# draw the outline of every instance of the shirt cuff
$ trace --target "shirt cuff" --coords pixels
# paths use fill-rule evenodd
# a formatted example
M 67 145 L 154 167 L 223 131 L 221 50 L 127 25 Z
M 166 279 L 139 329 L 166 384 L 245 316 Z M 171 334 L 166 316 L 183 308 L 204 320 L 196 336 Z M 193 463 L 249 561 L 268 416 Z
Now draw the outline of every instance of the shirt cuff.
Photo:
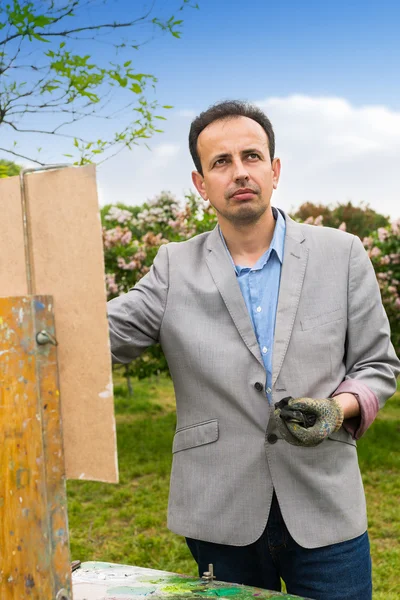
M 373 422 L 379 409 L 379 402 L 375 394 L 363 383 L 359 381 L 349 379 L 342 382 L 332 395 L 334 397 L 342 393 L 352 393 L 356 398 L 360 407 L 360 416 L 347 419 L 343 422 L 343 428 L 356 440 L 362 437 L 365 432 Z

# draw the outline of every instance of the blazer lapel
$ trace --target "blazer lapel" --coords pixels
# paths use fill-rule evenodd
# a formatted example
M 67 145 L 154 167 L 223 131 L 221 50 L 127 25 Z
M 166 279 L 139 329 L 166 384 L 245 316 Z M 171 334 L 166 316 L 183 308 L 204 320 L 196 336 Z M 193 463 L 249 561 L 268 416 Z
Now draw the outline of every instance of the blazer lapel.
M 239 286 L 233 266 L 221 238 L 218 227 L 216 227 L 208 237 L 207 246 L 208 253 L 206 257 L 206 261 L 212 277 L 217 288 L 237 329 L 245 344 L 259 362 L 264 366 L 258 344 L 248 311 Z
M 283 363 L 289 343 L 298 307 L 308 259 L 308 248 L 304 245 L 305 238 L 303 234 L 301 226 L 291 219 L 285 213 L 286 227 L 286 231 L 283 262 L 281 275 L 279 295 L 276 318 L 273 354 L 273 362 L 272 385 L 275 385 Z

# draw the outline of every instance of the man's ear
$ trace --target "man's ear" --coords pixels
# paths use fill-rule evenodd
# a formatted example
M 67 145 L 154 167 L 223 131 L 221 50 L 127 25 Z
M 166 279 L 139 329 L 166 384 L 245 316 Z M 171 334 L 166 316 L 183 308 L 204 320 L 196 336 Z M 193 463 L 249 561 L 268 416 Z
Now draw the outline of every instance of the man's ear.
M 203 176 L 197 171 L 193 171 L 192 174 L 192 181 L 197 190 L 203 199 L 203 200 L 207 201 L 208 197 L 205 189 L 205 185 Z
M 277 189 L 278 184 L 281 170 L 281 163 L 279 158 L 275 158 L 272 162 L 273 180 L 273 189 Z

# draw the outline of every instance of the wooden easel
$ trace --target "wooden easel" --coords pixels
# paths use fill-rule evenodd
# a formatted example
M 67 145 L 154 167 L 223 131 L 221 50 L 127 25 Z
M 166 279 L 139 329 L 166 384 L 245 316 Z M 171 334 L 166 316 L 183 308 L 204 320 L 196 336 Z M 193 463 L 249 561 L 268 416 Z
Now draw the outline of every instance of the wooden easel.
M 25 170 L 21 174 L 21 189 L 28 296 L 0 298 L 0 431 L 2 436 L 0 447 L 0 600 L 34 599 L 41 600 L 72 600 L 71 569 L 68 536 L 67 509 L 58 376 L 57 353 L 53 301 L 51 296 L 35 295 L 35 290 L 29 226 L 29 212 L 24 191 Z

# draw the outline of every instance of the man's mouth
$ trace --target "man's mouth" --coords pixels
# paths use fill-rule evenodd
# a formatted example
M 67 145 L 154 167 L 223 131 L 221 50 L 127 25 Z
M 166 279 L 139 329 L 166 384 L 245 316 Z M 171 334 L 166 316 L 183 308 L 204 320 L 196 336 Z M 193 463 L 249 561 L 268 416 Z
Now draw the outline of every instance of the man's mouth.
M 231 198 L 233 198 L 236 200 L 250 200 L 256 195 L 255 191 L 249 188 L 243 188 L 238 190 L 232 194 Z

